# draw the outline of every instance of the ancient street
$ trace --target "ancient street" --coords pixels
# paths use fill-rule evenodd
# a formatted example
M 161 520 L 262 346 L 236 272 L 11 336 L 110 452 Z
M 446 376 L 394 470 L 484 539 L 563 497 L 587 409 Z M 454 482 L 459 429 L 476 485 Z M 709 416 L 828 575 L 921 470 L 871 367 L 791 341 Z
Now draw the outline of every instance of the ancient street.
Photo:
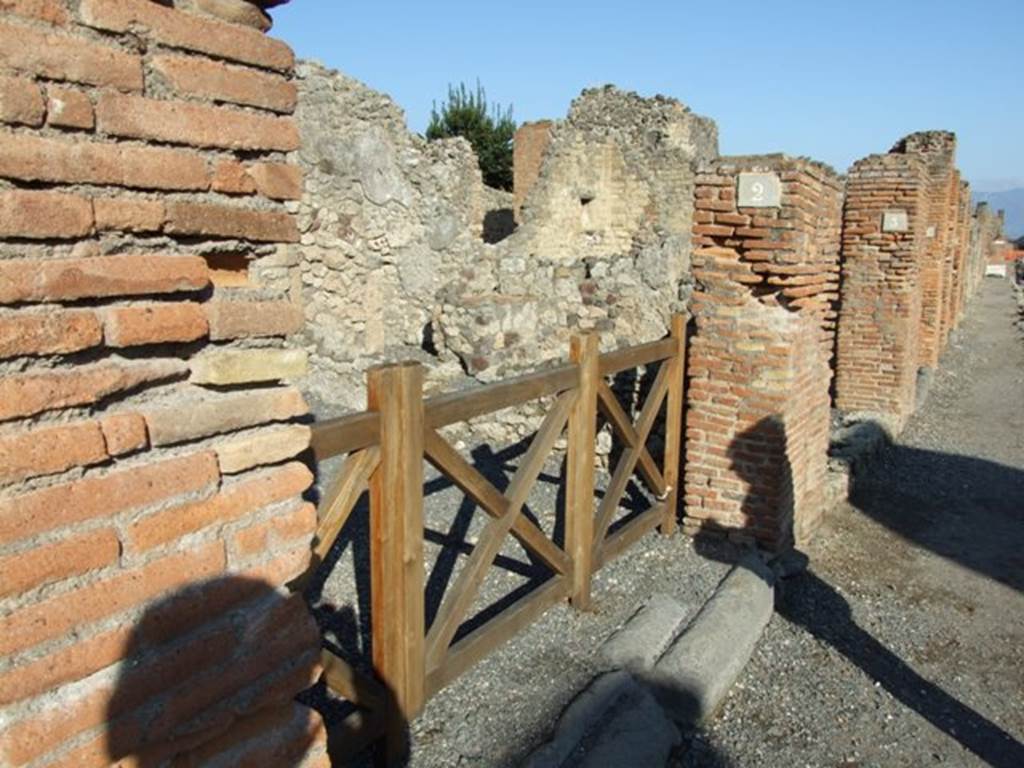
M 1024 527 L 1024 413 L 1018 400 L 1024 388 L 1024 341 L 1012 322 L 1016 311 L 1008 281 L 989 278 L 941 361 L 927 400 L 898 439 L 856 484 L 849 503 L 832 513 L 807 551 L 811 558 L 810 572 L 785 582 L 776 612 L 752 659 L 719 717 L 706 732 L 695 735 L 677 766 L 923 766 L 1024 765 L 1024 623 Z

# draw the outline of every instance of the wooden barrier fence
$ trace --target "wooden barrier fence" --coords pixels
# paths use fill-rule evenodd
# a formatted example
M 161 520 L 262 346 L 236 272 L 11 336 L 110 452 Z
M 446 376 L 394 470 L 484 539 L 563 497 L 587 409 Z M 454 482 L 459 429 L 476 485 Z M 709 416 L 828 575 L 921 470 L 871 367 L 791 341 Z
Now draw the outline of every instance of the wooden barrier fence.
M 422 708 L 427 699 L 557 603 L 568 598 L 577 609 L 589 605 L 592 575 L 657 525 L 667 535 L 677 526 L 685 354 L 685 316 L 675 315 L 668 338 L 601 354 L 595 333 L 572 337 L 569 364 L 468 390 L 423 398 L 423 368 L 416 362 L 382 366 L 368 370 L 368 411 L 317 423 L 312 444 L 318 460 L 348 454 L 323 500 L 314 546 L 315 564 L 324 560 L 364 490 L 370 491 L 371 605 L 372 661 L 377 680 L 363 674 L 329 650 L 322 652 L 326 681 L 331 690 L 363 709 L 346 750 L 357 750 L 383 735 L 391 758 L 402 750 L 402 729 Z M 423 473 L 424 457 L 491 517 L 464 566 L 448 589 L 431 626 L 425 627 Z M 505 491 L 500 491 L 439 434 L 440 428 L 545 397 L 554 399 Z M 504 540 L 509 533 L 553 572 L 552 578 L 453 643 Z M 567 429 L 564 547 L 557 546 L 522 510 L 549 454 Z M 635 424 L 605 379 L 616 373 L 660 363 Z M 599 411 L 624 446 L 599 504 L 595 504 L 595 450 Z M 652 506 L 609 533 L 629 481 L 638 474 L 657 500 Z M 666 438 L 660 467 L 645 444 L 664 404 Z

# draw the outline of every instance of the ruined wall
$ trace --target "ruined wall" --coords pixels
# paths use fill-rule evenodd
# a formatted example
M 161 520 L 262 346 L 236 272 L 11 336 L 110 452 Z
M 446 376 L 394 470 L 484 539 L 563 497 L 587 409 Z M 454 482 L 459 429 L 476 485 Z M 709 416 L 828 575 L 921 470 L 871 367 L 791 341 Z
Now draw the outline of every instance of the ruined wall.
M 954 286 L 951 304 L 952 316 L 950 322 L 952 329 L 958 327 L 963 317 L 967 296 L 967 289 L 969 280 L 971 236 L 970 185 L 965 181 L 961 181 L 958 189 L 955 234 L 955 249 L 953 282 Z
M 573 103 L 567 119 L 551 123 L 539 175 L 523 203 L 519 228 L 499 242 L 485 236 L 488 217 L 506 203 L 484 188 L 470 146 L 460 139 L 429 143 L 407 131 L 402 114 L 390 99 L 345 76 L 311 63 L 299 66 L 299 123 L 303 138 L 304 193 L 299 212 L 300 244 L 292 250 L 286 267 L 259 272 L 268 283 L 290 291 L 306 308 L 305 347 L 309 350 L 311 374 L 305 385 L 319 415 L 364 407 L 364 368 L 384 360 L 417 359 L 428 365 L 428 391 L 499 379 L 565 356 L 573 329 L 600 330 L 608 347 L 663 337 L 671 312 L 684 307 L 688 286 L 694 162 L 717 154 L 715 126 L 667 98 L 644 99 L 610 88 L 588 91 Z M 511 414 L 499 425 L 479 425 L 490 436 L 501 438 L 529 433 L 532 420 Z
M 900 140 L 890 152 L 919 157 L 928 177 L 926 200 L 924 242 L 922 247 L 919 278 L 921 290 L 921 317 L 918 335 L 919 365 L 935 368 L 945 343 L 947 333 L 945 308 L 950 295 L 949 288 L 952 278 L 953 233 L 955 197 L 959 179 L 954 167 L 956 142 L 955 134 L 943 131 L 926 131 L 912 134 Z
M 819 341 L 828 360 L 833 354 L 839 292 L 839 250 L 843 189 L 841 180 L 832 168 L 805 158 L 792 158 L 782 154 L 744 157 L 724 157 L 701 170 L 696 188 L 694 239 L 696 247 L 722 247 L 734 249 L 742 260 L 749 263 L 758 279 L 748 287 L 756 294 L 776 294 L 779 301 L 790 310 L 814 317 L 820 329 Z M 737 192 L 742 178 L 743 184 L 778 185 L 774 188 L 745 192 L 747 205 L 742 205 Z
M 824 493 L 830 418 L 828 351 L 819 343 L 821 328 L 816 316 L 786 308 L 780 292 L 754 294 L 762 276 L 734 250 L 714 247 L 697 251 L 693 261 L 699 287 L 692 304 L 697 330 L 691 344 L 687 398 L 684 530 L 692 534 L 726 534 L 735 539 L 754 540 L 773 551 L 808 540 L 824 513 Z
M 285 337 L 301 328 L 302 313 L 281 291 L 250 276 L 250 269 L 279 261 L 278 245 L 300 237 L 289 202 L 300 195 L 302 181 L 291 155 L 298 147 L 291 49 L 263 34 L 270 21 L 260 5 L 233 0 L 193 0 L 178 9 L 146 0 L 37 1 L 0 4 L 0 462 L 0 764 L 93 767 L 111 764 L 243 764 L 253 759 L 293 765 L 311 748 L 310 761 L 325 762 L 320 722 L 290 700 L 317 675 L 318 632 L 301 599 L 279 588 L 306 567 L 316 511 L 301 498 L 313 475 L 296 457 L 308 444 L 305 400 L 291 383 L 304 373 L 304 352 L 285 349 Z
M 951 187 L 947 196 L 947 203 L 944 218 L 946 223 L 945 234 L 946 239 L 943 269 L 944 276 L 940 323 L 941 331 L 940 352 L 946 348 L 954 324 L 958 241 L 960 236 L 957 227 L 959 213 L 960 173 L 955 167 L 951 174 Z
M 996 242 L 1002 234 L 1002 223 L 998 212 L 993 211 L 987 202 L 981 202 L 976 207 L 974 214 L 972 228 L 972 258 L 974 263 L 972 292 L 976 292 L 984 278 L 986 266 L 996 257 Z
M 552 121 L 546 120 L 523 124 L 516 131 L 513 144 L 513 187 L 514 201 L 513 206 L 516 220 L 518 220 L 523 203 L 538 180 L 546 152 L 551 140 Z
M 304 384 L 318 416 L 365 407 L 364 369 L 381 361 L 413 358 L 432 363 L 432 385 L 441 386 L 463 375 L 458 358 L 446 350 L 434 331 L 442 300 L 460 273 L 468 274 L 483 248 L 482 237 L 486 203 L 484 188 L 469 145 L 460 139 L 428 143 L 406 130 L 402 111 L 387 97 L 371 90 L 354 80 L 314 63 L 300 63 L 297 73 L 300 96 L 296 114 L 303 142 L 299 156 L 304 172 L 303 191 L 297 217 L 301 240 L 280 262 L 256 267 L 261 281 L 285 292 L 304 307 L 306 325 L 301 339 L 310 356 L 311 375 Z M 440 347 L 442 360 L 432 351 Z
M 836 305 L 839 297 L 839 254 L 842 184 L 832 169 L 807 159 L 769 155 L 745 157 L 723 157 L 701 168 L 697 180 L 693 234 L 697 255 L 695 273 L 700 290 L 695 296 L 696 329 L 689 366 L 691 380 L 687 396 L 686 528 L 693 532 L 727 532 L 730 536 L 751 537 L 773 550 L 807 540 L 821 519 L 829 434 L 831 361 L 835 340 Z
M 920 285 L 921 261 L 927 227 L 927 170 L 917 155 L 897 153 L 870 156 L 855 163 L 848 175 L 842 241 L 842 303 L 839 321 L 836 362 L 836 406 L 843 411 L 872 413 L 898 431 L 915 408 L 922 298 Z

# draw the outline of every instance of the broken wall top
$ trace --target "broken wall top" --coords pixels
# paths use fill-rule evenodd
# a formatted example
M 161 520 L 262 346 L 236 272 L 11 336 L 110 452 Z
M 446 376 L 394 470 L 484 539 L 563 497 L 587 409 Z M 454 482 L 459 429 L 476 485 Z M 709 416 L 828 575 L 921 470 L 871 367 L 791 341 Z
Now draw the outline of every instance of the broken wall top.
M 957 142 L 955 133 L 943 130 L 931 130 L 911 133 L 898 141 L 890 151 L 894 153 L 911 154 L 947 154 L 952 156 L 955 152 Z
M 836 189 L 841 189 L 843 182 L 843 177 L 832 166 L 805 156 L 793 156 L 783 153 L 770 153 L 766 154 L 734 155 L 724 155 L 713 160 L 700 168 L 700 172 L 735 173 L 743 171 L 754 172 L 804 172 Z
M 585 134 L 610 136 L 627 140 L 630 144 L 652 150 L 663 144 L 685 151 L 700 163 L 718 156 L 718 128 L 713 120 L 696 114 L 678 100 L 660 95 L 643 97 L 632 91 L 624 91 L 612 85 L 606 85 L 600 88 L 585 89 L 572 103 L 564 123 Z

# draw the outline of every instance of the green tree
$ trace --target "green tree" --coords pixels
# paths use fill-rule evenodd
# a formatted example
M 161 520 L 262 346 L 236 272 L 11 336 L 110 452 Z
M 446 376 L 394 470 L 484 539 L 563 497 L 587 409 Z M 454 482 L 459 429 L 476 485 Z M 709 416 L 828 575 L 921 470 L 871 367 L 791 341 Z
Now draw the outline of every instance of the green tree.
M 513 157 L 512 142 L 516 127 L 512 114 L 512 105 L 503 111 L 496 102 L 489 110 L 484 89 L 478 81 L 475 92 L 470 92 L 462 82 L 457 89 L 449 85 L 447 102 L 440 108 L 434 103 L 426 137 L 431 140 L 459 136 L 466 138 L 472 146 L 477 156 L 484 183 L 493 188 L 511 190 L 513 179 Z

